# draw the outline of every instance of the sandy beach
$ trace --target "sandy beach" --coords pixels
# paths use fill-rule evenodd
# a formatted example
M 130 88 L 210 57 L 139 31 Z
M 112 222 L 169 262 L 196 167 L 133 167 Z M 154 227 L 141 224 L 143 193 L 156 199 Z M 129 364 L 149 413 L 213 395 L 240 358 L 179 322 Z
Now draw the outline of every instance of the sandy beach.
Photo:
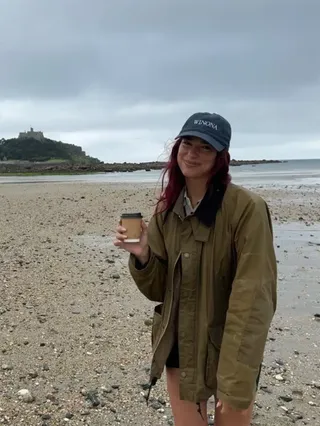
M 114 248 L 112 243 L 114 229 L 121 213 L 127 211 L 140 211 L 148 219 L 152 213 L 155 194 L 154 187 L 146 184 L 31 183 L 33 184 L 0 184 L 0 279 L 1 287 L 0 312 L 0 424 L 33 426 L 74 425 L 103 426 L 107 425 L 144 426 L 173 425 L 169 402 L 165 390 L 165 376 L 153 390 L 148 408 L 144 396 L 151 352 L 150 344 L 151 318 L 153 305 L 140 294 L 130 277 L 127 267 L 127 254 Z M 293 190 L 256 188 L 269 203 L 274 221 L 275 241 L 279 270 L 279 296 L 278 309 L 271 328 L 257 397 L 253 424 L 257 426 L 320 425 L 320 186 L 308 186 Z

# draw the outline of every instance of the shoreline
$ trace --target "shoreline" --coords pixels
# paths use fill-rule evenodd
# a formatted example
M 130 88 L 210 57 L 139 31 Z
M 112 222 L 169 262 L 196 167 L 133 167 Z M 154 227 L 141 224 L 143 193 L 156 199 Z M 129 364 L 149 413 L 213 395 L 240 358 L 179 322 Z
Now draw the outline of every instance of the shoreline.
M 250 188 L 268 187 L 273 188 L 279 187 L 289 189 L 294 188 L 296 189 L 309 187 L 320 188 L 320 181 L 319 162 L 309 163 L 310 160 L 301 160 L 301 162 L 297 161 L 288 162 L 288 164 L 265 165 L 261 164 L 255 167 L 254 165 L 239 167 L 230 166 L 230 174 L 234 183 Z M 34 173 L 29 171 L 28 173 L 14 173 L 0 174 L 0 183 L 17 182 L 25 183 L 28 182 L 70 182 L 95 183 L 102 184 L 108 182 L 121 182 L 141 184 L 146 183 L 154 185 L 159 183 L 163 176 L 163 169 L 146 171 L 144 170 L 111 172 L 96 172 L 92 171 L 88 172 L 64 173 L 60 171 L 53 173 Z

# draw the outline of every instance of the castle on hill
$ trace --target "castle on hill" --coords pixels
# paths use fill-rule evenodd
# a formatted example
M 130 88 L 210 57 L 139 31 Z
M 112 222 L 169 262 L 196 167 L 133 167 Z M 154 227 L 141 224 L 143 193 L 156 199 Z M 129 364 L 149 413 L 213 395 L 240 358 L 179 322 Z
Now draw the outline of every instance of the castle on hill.
M 31 127 L 30 126 L 30 130 L 25 132 L 20 132 L 18 138 L 20 139 L 33 138 L 39 141 L 40 141 L 44 140 L 44 136 L 42 131 L 33 131 L 35 130 Z

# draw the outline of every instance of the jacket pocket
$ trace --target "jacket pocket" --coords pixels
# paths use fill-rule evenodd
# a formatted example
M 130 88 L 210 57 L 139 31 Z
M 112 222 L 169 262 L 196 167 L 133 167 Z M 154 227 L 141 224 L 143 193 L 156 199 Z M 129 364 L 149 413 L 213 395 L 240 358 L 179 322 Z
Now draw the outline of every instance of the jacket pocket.
M 206 386 L 211 389 L 216 390 L 217 386 L 217 373 L 219 358 L 222 339 L 223 333 L 223 327 L 217 326 L 218 327 L 213 327 L 209 329 L 208 334 L 207 359 L 206 358 L 205 376 Z
M 161 330 L 162 316 L 162 312 L 163 304 L 158 304 L 154 309 L 152 329 L 151 337 L 152 343 L 153 348 L 158 338 L 159 334 Z

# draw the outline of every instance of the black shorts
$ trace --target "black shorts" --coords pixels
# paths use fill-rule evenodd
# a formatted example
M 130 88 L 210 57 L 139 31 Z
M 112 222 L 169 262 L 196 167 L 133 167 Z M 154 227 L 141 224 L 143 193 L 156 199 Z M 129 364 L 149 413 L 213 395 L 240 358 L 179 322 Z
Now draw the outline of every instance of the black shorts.
M 179 354 L 178 341 L 175 341 L 175 342 L 167 359 L 166 363 L 166 367 L 171 368 L 179 368 Z
M 176 340 L 167 359 L 166 363 L 166 367 L 171 368 L 179 368 L 179 350 L 178 343 Z M 256 387 L 258 391 L 261 372 L 261 364 L 260 366 L 256 382 Z

